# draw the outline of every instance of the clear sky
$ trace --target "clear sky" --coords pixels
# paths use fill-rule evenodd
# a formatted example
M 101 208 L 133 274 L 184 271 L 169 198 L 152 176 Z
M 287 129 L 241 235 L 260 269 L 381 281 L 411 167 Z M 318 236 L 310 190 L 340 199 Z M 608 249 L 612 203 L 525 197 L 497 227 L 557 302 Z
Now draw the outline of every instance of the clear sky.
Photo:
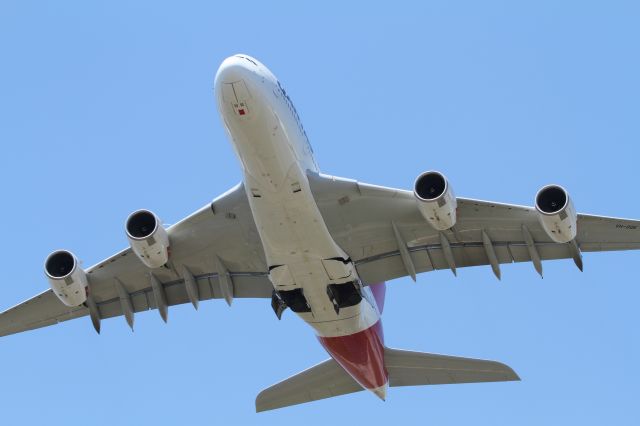
M 607 1 L 322 3 L 314 7 L 282 2 L 4 1 L 0 2 L 0 220 L 2 224 L 0 304 L 2 310 L 47 288 L 41 267 L 47 253 L 61 247 L 72 249 L 88 267 L 127 245 L 122 224 L 131 210 L 150 208 L 171 224 L 240 181 L 239 165 L 224 134 L 211 93 L 215 71 L 225 57 L 240 52 L 256 56 L 277 75 L 296 104 L 323 172 L 408 189 L 419 172 L 435 168 L 447 174 L 457 195 L 530 205 L 538 188 L 550 182 L 566 185 L 579 212 L 640 218 L 638 159 L 640 155 L 640 12 L 637 2 Z M 393 347 L 499 360 L 513 366 L 523 382 L 391 389 L 386 403 L 365 392 L 257 415 L 254 411 L 254 396 L 263 388 L 327 358 L 308 327 L 288 312 L 278 323 L 267 300 L 238 300 L 230 310 L 222 301 L 204 302 L 196 313 L 190 305 L 172 308 L 167 326 L 156 312 L 137 314 L 134 334 L 121 318 L 104 321 L 102 335 L 97 336 L 86 318 L 0 340 L 0 424 L 130 425 L 215 424 L 335 425 L 340 424 L 640 425 L 640 286 L 637 273 L 640 253 L 586 254 L 584 274 L 570 260 L 547 262 L 543 281 L 529 264 L 505 265 L 500 283 L 487 267 L 422 274 L 414 285 L 408 278 L 389 283 L 384 321 L 387 343 Z

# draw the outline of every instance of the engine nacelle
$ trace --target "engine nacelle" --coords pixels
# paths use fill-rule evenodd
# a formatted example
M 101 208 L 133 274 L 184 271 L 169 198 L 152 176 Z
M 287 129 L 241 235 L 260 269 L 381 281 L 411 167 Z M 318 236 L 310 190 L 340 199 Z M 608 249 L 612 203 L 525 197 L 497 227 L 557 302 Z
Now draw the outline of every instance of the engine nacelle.
M 130 215 L 127 220 L 125 228 L 130 245 L 133 251 L 144 264 L 150 268 L 158 268 L 166 264 L 169 258 L 169 237 L 166 229 L 162 226 L 159 218 L 153 212 L 146 210 L 138 210 Z
M 44 269 L 51 288 L 60 301 L 67 306 L 74 307 L 81 305 L 87 300 L 87 287 L 88 283 L 87 276 L 84 270 L 79 267 L 77 259 L 71 252 L 64 250 L 59 250 L 50 254 L 45 261 Z
M 438 172 L 434 171 L 428 171 L 421 174 L 416 180 L 414 186 L 414 194 L 418 202 L 418 208 L 425 219 L 437 230 L 444 230 L 449 229 L 455 225 L 457 217 L 456 215 L 457 201 L 453 192 L 445 176 Z
M 538 218 L 547 235 L 554 241 L 558 243 L 566 243 L 571 241 L 577 236 L 577 214 L 572 202 L 566 190 L 560 186 L 556 185 L 548 185 L 539 190 L 535 199 L 535 207 L 538 213 Z

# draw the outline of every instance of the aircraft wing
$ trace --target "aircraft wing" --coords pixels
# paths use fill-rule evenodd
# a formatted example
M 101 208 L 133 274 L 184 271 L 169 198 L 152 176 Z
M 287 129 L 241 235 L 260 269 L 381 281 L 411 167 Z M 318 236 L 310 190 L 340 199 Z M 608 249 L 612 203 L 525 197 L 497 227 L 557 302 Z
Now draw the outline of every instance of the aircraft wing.
M 314 195 L 328 227 L 334 239 L 354 261 L 363 282 L 373 284 L 416 273 L 447 269 L 484 265 L 491 265 L 496 275 L 500 276 L 500 264 L 516 262 L 531 262 L 542 276 L 542 260 L 572 258 L 582 270 L 582 252 L 640 249 L 640 221 L 579 214 L 576 243 L 559 244 L 552 241 L 539 223 L 536 208 L 462 198 L 458 198 L 457 223 L 453 229 L 440 233 L 429 225 L 419 212 L 413 193 L 409 191 L 378 186 L 326 175 L 310 174 L 309 178 Z
M 531 261 L 542 275 L 542 260 L 571 258 L 582 268 L 581 252 L 640 249 L 640 221 L 578 214 L 577 244 L 556 244 L 548 237 L 540 225 L 534 208 L 529 207 L 458 198 L 458 221 L 454 229 L 439 234 L 422 218 L 411 191 L 388 188 L 325 175 L 309 175 L 311 188 L 333 238 L 355 262 L 360 276 L 365 283 L 376 283 L 416 273 L 490 264 L 499 275 L 499 264 Z M 185 265 L 194 277 L 197 289 L 196 300 L 225 298 L 224 282 L 230 282 L 233 298 L 270 298 L 273 289 L 269 280 L 263 251 L 243 186 L 239 185 L 167 230 L 171 239 L 171 256 L 168 268 L 155 269 L 153 273 L 163 289 L 168 306 L 190 302 L 181 270 Z M 88 269 L 90 293 L 95 304 L 92 320 L 98 331 L 101 319 L 124 315 L 132 327 L 135 312 L 157 308 L 149 271 L 128 248 Z M 0 336 L 38 328 L 89 315 L 93 311 L 87 306 L 69 308 L 63 304 L 48 290 L 0 314 Z M 494 262 L 487 248 L 493 247 Z
M 171 255 L 168 268 L 153 269 L 153 273 L 163 289 L 168 306 L 190 302 L 183 278 L 182 267 L 186 266 L 194 278 L 197 289 L 196 301 L 201 300 L 224 298 L 226 290 L 221 287 L 226 282 L 231 284 L 231 298 L 270 298 L 273 288 L 266 273 L 267 269 L 263 251 L 243 187 L 238 185 L 209 204 L 168 229 L 171 242 Z M 133 328 L 133 313 L 157 308 L 148 268 L 144 266 L 130 249 L 126 249 L 87 269 L 90 295 L 95 303 L 97 315 L 91 316 L 95 327 L 99 331 L 100 319 L 124 315 Z M 52 290 L 48 290 L 0 314 L 0 336 L 42 327 L 91 314 L 88 306 L 69 308 L 59 301 Z M 220 273 L 226 275 L 227 279 L 219 280 Z

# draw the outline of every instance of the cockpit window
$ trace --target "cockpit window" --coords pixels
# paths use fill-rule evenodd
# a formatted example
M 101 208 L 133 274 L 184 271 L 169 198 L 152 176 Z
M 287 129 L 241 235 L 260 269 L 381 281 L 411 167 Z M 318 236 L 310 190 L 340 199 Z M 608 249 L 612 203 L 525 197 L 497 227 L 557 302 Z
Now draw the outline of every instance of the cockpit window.
M 241 55 L 237 55 L 235 56 L 246 60 L 250 62 L 254 65 L 257 66 L 257 63 L 251 59 L 247 57 Z

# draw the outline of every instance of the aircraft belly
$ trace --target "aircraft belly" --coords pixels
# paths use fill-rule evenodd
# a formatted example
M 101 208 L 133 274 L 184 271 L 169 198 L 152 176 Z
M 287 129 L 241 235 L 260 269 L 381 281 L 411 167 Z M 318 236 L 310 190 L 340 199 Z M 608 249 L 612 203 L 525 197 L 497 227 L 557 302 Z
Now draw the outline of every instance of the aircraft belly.
M 297 314 L 311 325 L 319 336 L 328 337 L 351 335 L 372 326 L 379 318 L 375 307 L 365 299 L 359 304 L 340 309 L 338 313 L 327 293 L 328 284 L 358 281 L 357 273 L 351 262 L 344 262 L 331 259 L 347 259 L 347 255 L 334 241 L 329 232 L 312 195 L 307 178 L 295 158 L 291 155 L 288 169 L 282 182 L 276 186 L 248 170 L 245 176 L 245 185 L 250 204 L 269 266 L 274 267 L 270 276 L 276 290 L 285 291 L 301 288 L 312 312 Z M 277 175 L 277 171 L 270 171 L 284 163 L 281 156 L 279 163 L 262 164 L 262 170 L 268 170 L 268 176 Z M 280 144 L 289 144 L 284 139 Z
M 263 243 L 269 266 L 287 264 L 314 259 L 318 260 L 345 256 L 344 252 L 335 244 L 313 199 L 305 175 L 294 165 L 290 169 L 280 190 L 276 192 L 269 191 L 267 185 L 249 175 L 245 177 L 249 200 L 256 224 Z

